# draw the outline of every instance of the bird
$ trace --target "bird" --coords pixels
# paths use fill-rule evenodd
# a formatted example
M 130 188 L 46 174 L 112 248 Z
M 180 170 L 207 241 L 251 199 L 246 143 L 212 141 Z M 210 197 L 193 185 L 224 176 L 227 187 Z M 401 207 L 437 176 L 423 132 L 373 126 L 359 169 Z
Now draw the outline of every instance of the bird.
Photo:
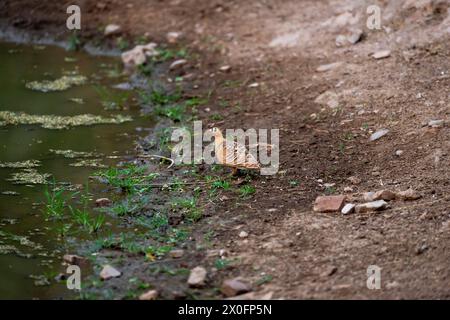
M 228 140 L 224 138 L 222 133 L 220 129 L 216 127 L 210 129 L 214 136 L 214 146 L 216 158 L 221 165 L 227 166 L 232 168 L 232 175 L 236 175 L 239 169 L 260 169 L 261 167 L 256 158 L 249 152 L 245 146 L 233 140 Z

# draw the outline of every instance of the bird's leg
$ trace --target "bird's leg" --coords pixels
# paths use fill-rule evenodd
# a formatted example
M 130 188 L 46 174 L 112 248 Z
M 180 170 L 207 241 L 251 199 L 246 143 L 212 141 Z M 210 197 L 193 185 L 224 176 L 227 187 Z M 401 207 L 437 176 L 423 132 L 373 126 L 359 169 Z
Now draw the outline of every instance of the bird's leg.
M 231 176 L 237 176 L 238 174 L 238 168 L 234 167 L 233 166 Z

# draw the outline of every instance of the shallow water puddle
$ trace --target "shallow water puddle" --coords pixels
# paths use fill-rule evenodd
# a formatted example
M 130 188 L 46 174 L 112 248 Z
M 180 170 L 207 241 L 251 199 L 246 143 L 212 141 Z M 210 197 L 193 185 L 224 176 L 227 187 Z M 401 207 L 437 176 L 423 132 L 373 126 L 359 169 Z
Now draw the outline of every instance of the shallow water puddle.
M 113 165 L 129 152 L 137 134 L 136 127 L 150 126 L 149 120 L 140 116 L 138 107 L 126 93 L 113 87 L 127 80 L 121 76 L 121 63 L 116 58 L 90 56 L 83 53 L 72 53 L 56 47 L 38 47 L 0 43 L 0 58 L 2 70 L 0 76 L 0 298 L 56 298 L 74 295 L 62 284 L 57 284 L 53 279 L 61 270 L 62 255 L 71 251 L 85 236 L 76 234 L 65 238 L 60 237 L 53 221 L 46 221 L 42 211 L 43 207 L 45 184 L 50 181 L 64 182 L 71 186 L 85 184 L 92 173 L 100 168 Z M 99 186 L 92 185 L 88 187 L 92 193 L 101 192 Z M 105 109 L 105 105 L 116 107 Z M 123 109 L 119 104 L 127 104 Z

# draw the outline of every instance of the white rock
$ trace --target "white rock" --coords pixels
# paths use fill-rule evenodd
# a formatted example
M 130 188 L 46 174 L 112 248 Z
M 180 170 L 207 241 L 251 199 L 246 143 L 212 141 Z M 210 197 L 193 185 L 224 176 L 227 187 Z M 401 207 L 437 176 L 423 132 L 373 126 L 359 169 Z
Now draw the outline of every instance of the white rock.
M 254 88 L 259 87 L 259 83 L 253 83 L 248 86 L 250 88 Z
M 200 266 L 196 267 L 191 270 L 187 283 L 188 281 L 189 286 L 194 287 L 200 287 L 206 284 L 205 283 L 207 273 L 206 269 Z
M 331 108 L 335 108 L 339 106 L 339 101 L 338 96 L 334 91 L 330 91 L 330 90 L 323 93 L 316 98 L 314 102 L 321 105 L 326 105 Z
M 169 66 L 170 71 L 171 70 L 174 70 L 179 68 L 187 63 L 187 60 L 185 59 L 180 59 L 175 61 Z
M 146 45 L 139 45 L 130 50 L 123 53 L 122 53 L 121 57 L 123 62 L 126 66 L 135 66 L 140 65 L 146 62 L 147 57 L 154 56 L 158 55 L 159 54 L 157 50 L 155 49 L 157 45 L 155 44 L 157 43 L 150 43 Z
M 358 213 L 363 213 L 367 212 L 378 211 L 383 210 L 387 208 L 387 202 L 383 200 L 379 200 L 377 201 L 369 202 L 362 204 L 360 204 L 356 205 L 355 210 Z
M 108 280 L 112 278 L 120 277 L 121 276 L 121 272 L 120 272 L 116 269 L 113 267 L 109 265 L 105 265 L 102 270 L 100 274 L 100 278 L 103 280 Z
M 383 51 L 378 51 L 374 53 L 373 53 L 372 57 L 376 59 L 382 59 L 387 58 L 391 55 L 391 51 L 389 50 L 381 50 Z
M 335 40 L 335 43 L 337 47 L 345 46 L 347 43 L 347 38 L 346 36 L 341 34 L 342 35 L 338 35 Z
M 400 157 L 404 152 L 403 150 L 397 150 L 395 153 L 396 156 Z
M 156 290 L 150 290 L 144 293 L 139 296 L 139 300 L 154 300 L 156 299 L 158 295 L 158 291 Z
M 333 63 L 321 65 L 315 70 L 318 72 L 324 72 L 332 70 L 337 68 L 342 65 L 342 62 L 335 62 Z
M 349 204 L 347 204 L 342 208 L 341 213 L 345 215 L 349 214 L 353 212 L 355 208 L 355 204 L 347 203 Z
M 227 65 L 223 65 L 225 66 L 221 66 L 219 69 L 220 71 L 225 72 L 229 72 L 231 70 L 231 66 Z
M 388 133 L 389 133 L 389 130 L 387 129 L 383 129 L 379 130 L 371 135 L 369 140 L 372 141 L 373 141 L 377 140 L 384 136 Z
M 363 35 L 363 30 L 359 29 L 354 29 L 351 34 L 347 37 L 348 42 L 352 43 L 350 44 L 355 44 L 359 42 L 362 39 Z
M 244 231 L 242 231 L 239 233 L 239 237 L 242 238 L 247 238 L 248 237 L 248 233 Z
M 182 33 L 178 32 L 168 32 L 166 36 L 167 41 L 172 44 L 177 42 L 182 35 Z
M 104 31 L 104 35 L 107 36 L 118 33 L 120 32 L 121 28 L 119 25 L 115 24 L 110 24 L 106 26 Z
M 442 127 L 444 124 L 444 120 L 442 119 L 440 120 L 432 120 L 428 122 L 428 126 L 433 128 Z

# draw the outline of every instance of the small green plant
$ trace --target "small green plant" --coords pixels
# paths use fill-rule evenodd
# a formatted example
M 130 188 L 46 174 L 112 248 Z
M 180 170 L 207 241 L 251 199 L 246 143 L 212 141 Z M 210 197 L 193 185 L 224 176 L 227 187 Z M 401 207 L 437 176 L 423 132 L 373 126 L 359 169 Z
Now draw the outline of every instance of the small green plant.
M 294 187 L 299 185 L 299 182 L 296 180 L 290 180 L 289 182 L 290 186 L 293 186 Z
M 259 286 L 260 286 L 273 280 L 273 277 L 270 275 L 265 275 L 263 276 L 259 279 L 256 281 L 256 285 Z
M 166 107 L 159 106 L 155 108 L 155 110 L 156 114 L 160 116 L 164 116 L 170 119 L 175 122 L 181 122 L 185 116 L 185 107 L 182 105 L 172 105 L 174 106 Z
M 122 37 L 118 37 L 116 41 L 116 44 L 119 49 L 119 50 L 123 51 L 129 48 L 130 47 L 130 43 L 124 38 Z
M 214 265 L 218 270 L 221 270 L 227 268 L 231 263 L 231 261 L 227 259 L 226 259 L 218 258 L 220 259 L 216 259 Z
M 241 196 L 243 198 L 247 198 L 254 194 L 256 191 L 255 187 L 254 187 L 250 185 L 245 185 L 239 188 L 240 197 Z
M 67 50 L 70 51 L 76 51 L 80 48 L 81 44 L 81 40 L 78 37 L 77 33 L 75 32 L 69 36 L 68 41 Z
M 224 119 L 223 118 L 222 115 L 218 114 L 214 114 L 210 116 L 210 119 L 215 121 L 219 121 Z
M 45 189 L 44 194 L 46 199 L 45 212 L 46 217 L 51 218 L 56 218 L 60 219 L 64 216 L 64 212 L 66 205 L 66 198 L 64 195 L 65 190 L 61 187 L 60 189 L 56 188 L 54 181 L 51 187 L 50 191 L 48 184 Z

